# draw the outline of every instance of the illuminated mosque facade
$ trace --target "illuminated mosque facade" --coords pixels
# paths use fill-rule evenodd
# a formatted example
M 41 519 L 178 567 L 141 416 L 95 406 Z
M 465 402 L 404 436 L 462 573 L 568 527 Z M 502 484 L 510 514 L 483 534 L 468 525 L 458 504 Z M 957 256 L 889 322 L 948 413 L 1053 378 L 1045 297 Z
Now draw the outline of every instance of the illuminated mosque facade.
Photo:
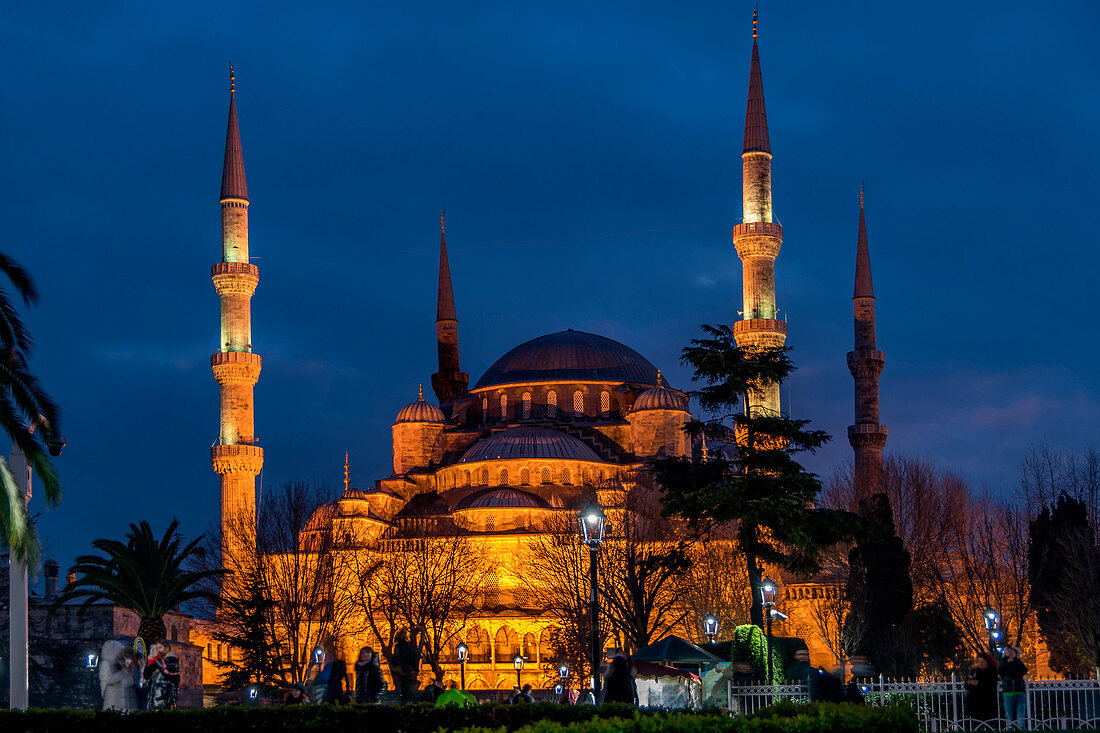
M 699 451 L 681 429 L 691 418 L 688 395 L 670 385 L 656 366 L 632 348 L 600 335 L 571 330 L 540 336 L 510 349 L 471 385 L 460 363 L 458 316 L 449 265 L 444 221 L 441 215 L 437 311 L 438 370 L 430 380 L 435 402 L 423 395 L 396 411 L 392 429 L 392 473 L 364 489 L 347 484 L 340 498 L 317 511 L 303 532 L 332 531 L 344 545 L 367 546 L 426 515 L 471 538 L 492 564 L 483 605 L 464 635 L 473 660 L 466 673 L 468 687 L 508 688 L 517 680 L 511 658 L 518 653 L 528 658 L 525 680 L 538 684 L 547 653 L 547 633 L 552 621 L 520 574 L 526 543 L 553 516 L 575 516 L 580 504 L 594 499 L 609 507 L 620 506 L 650 457 L 695 456 Z M 252 395 L 262 363 L 251 342 L 250 299 L 260 276 L 248 255 L 248 195 L 232 88 L 221 193 L 223 244 L 221 260 L 213 266 L 212 277 L 221 302 L 222 346 L 210 362 L 220 390 L 220 438 L 210 451 L 214 470 L 221 478 L 223 535 L 231 535 L 225 519 L 237 512 L 255 512 L 255 478 L 263 464 L 263 450 L 256 444 Z M 743 153 L 743 220 L 732 229 L 732 242 L 743 264 L 743 318 L 734 324 L 739 346 L 783 346 L 788 326 L 776 314 L 774 262 L 783 241 L 783 229 L 772 217 L 771 155 L 755 21 Z M 874 304 L 861 198 L 855 302 L 856 346 L 847 359 L 857 386 L 857 415 L 848 435 L 857 456 L 858 481 L 878 486 L 886 428 L 878 424 L 878 375 L 885 360 L 874 342 Z M 780 412 L 778 386 L 750 407 Z M 371 643 L 365 636 L 344 641 L 339 652 L 351 661 L 360 644 Z M 787 590 L 792 604 L 818 595 L 794 585 Z M 823 644 L 809 639 L 814 656 L 827 663 Z

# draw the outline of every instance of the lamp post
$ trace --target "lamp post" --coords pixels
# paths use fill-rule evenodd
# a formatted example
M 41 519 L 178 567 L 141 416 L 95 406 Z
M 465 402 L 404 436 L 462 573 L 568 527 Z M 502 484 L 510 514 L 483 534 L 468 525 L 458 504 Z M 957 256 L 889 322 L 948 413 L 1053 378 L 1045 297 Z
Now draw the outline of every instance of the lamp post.
M 524 666 L 525 660 L 522 656 L 517 654 L 513 660 L 514 667 L 516 671 L 517 679 L 517 687 L 521 687 L 521 672 Z
M 999 614 L 995 609 L 987 608 L 983 613 L 983 619 L 988 635 L 990 653 L 995 657 L 998 656 L 1002 648 L 1002 632 L 1000 626 L 1000 619 Z
M 765 610 L 766 625 L 767 653 L 767 662 L 766 667 L 768 680 L 768 684 L 772 684 L 773 676 L 772 643 L 772 611 L 775 605 L 776 589 L 776 584 L 771 580 L 766 578 L 762 580 L 760 588 L 762 604 Z
M 598 600 L 598 549 L 603 540 L 606 520 L 605 514 L 597 503 L 593 502 L 581 512 L 580 521 L 582 542 L 590 548 L 590 567 L 591 655 L 592 687 L 594 698 L 598 701 L 601 683 L 599 677 L 600 657 L 599 609 Z
M 458 659 L 460 666 L 460 673 L 461 689 L 465 692 L 465 665 L 468 660 L 469 648 L 464 642 L 458 645 L 456 649 Z
M 718 636 L 720 628 L 720 622 L 718 618 L 712 614 L 707 616 L 703 620 L 703 631 L 705 636 L 707 636 L 711 644 L 716 644 L 716 637 Z
M 91 696 L 93 710 L 101 707 L 101 698 L 99 694 L 99 686 L 96 681 L 95 676 L 97 671 L 99 660 L 98 654 L 94 652 L 86 652 L 84 655 L 84 669 L 89 673 L 91 688 L 92 689 Z

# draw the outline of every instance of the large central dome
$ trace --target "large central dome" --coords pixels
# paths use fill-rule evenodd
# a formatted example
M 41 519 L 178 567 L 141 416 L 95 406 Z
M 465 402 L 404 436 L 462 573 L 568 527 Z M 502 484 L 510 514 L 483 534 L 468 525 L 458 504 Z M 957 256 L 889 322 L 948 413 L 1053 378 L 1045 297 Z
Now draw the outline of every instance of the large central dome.
M 626 382 L 647 385 L 657 385 L 657 369 L 649 361 L 632 349 L 616 341 L 591 333 L 569 330 L 535 338 L 512 349 L 494 363 L 479 380 L 473 389 L 525 382 L 558 382 L 581 381 Z

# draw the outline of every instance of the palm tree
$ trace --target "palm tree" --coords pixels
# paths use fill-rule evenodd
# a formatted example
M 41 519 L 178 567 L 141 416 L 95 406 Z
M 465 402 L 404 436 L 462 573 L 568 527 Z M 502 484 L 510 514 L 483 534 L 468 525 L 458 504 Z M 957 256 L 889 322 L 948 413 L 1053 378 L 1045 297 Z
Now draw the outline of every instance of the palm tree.
M 60 411 L 30 371 L 27 363 L 34 344 L 29 332 L 23 323 L 7 289 L 0 287 L 0 411 L 0 427 L 23 453 L 41 482 L 48 506 L 57 506 L 61 497 L 61 483 L 47 453 L 47 446 L 54 455 L 59 454 L 64 442 L 60 435 Z M 6 460 L 0 455 L 0 537 L 16 558 L 28 566 L 36 565 L 38 547 L 35 533 L 27 513 L 20 480 L 14 475 Z M 0 271 L 26 306 L 37 302 L 38 292 L 28 273 L 17 262 L 0 253 Z
M 182 540 L 177 533 L 179 520 L 174 518 L 161 539 L 156 539 L 148 522 L 143 520 L 138 524 L 131 524 L 126 543 L 107 539 L 97 539 L 91 544 L 106 556 L 86 555 L 78 557 L 71 571 L 80 575 L 58 599 L 57 604 L 84 597 L 81 613 L 94 601 L 105 600 L 132 611 L 142 619 L 137 635 L 149 643 L 166 637 L 166 627 L 163 621 L 164 614 L 188 601 L 202 599 L 218 603 L 217 592 L 197 586 L 206 578 L 222 576 L 228 572 L 221 568 L 196 571 L 183 570 L 183 564 L 191 558 L 205 558 L 201 535 L 181 549 Z

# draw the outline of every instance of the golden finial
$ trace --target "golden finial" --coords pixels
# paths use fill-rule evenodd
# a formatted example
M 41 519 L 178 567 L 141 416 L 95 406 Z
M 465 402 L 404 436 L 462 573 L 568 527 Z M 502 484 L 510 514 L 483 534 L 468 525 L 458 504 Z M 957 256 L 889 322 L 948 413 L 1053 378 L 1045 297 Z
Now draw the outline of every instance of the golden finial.
M 423 393 L 422 384 L 421 384 L 419 385 L 418 386 L 418 399 L 419 401 L 423 401 Z
M 440 220 L 440 227 L 441 233 L 445 232 L 445 205 L 441 207 Z
M 235 93 L 235 71 L 234 66 L 230 62 L 230 89 L 231 95 Z
M 708 448 L 706 443 L 705 432 L 702 435 L 702 462 L 705 463 L 708 461 Z
M 860 207 L 863 208 L 864 204 L 864 182 L 861 178 L 859 193 L 859 199 Z
M 349 457 L 347 452 L 345 452 L 344 478 L 345 492 L 347 492 L 350 488 L 350 472 Z
M 755 40 L 758 36 L 758 4 L 754 5 L 753 18 L 753 37 Z
M 661 380 L 662 376 L 661 371 L 659 368 L 657 371 L 657 387 L 661 386 Z

